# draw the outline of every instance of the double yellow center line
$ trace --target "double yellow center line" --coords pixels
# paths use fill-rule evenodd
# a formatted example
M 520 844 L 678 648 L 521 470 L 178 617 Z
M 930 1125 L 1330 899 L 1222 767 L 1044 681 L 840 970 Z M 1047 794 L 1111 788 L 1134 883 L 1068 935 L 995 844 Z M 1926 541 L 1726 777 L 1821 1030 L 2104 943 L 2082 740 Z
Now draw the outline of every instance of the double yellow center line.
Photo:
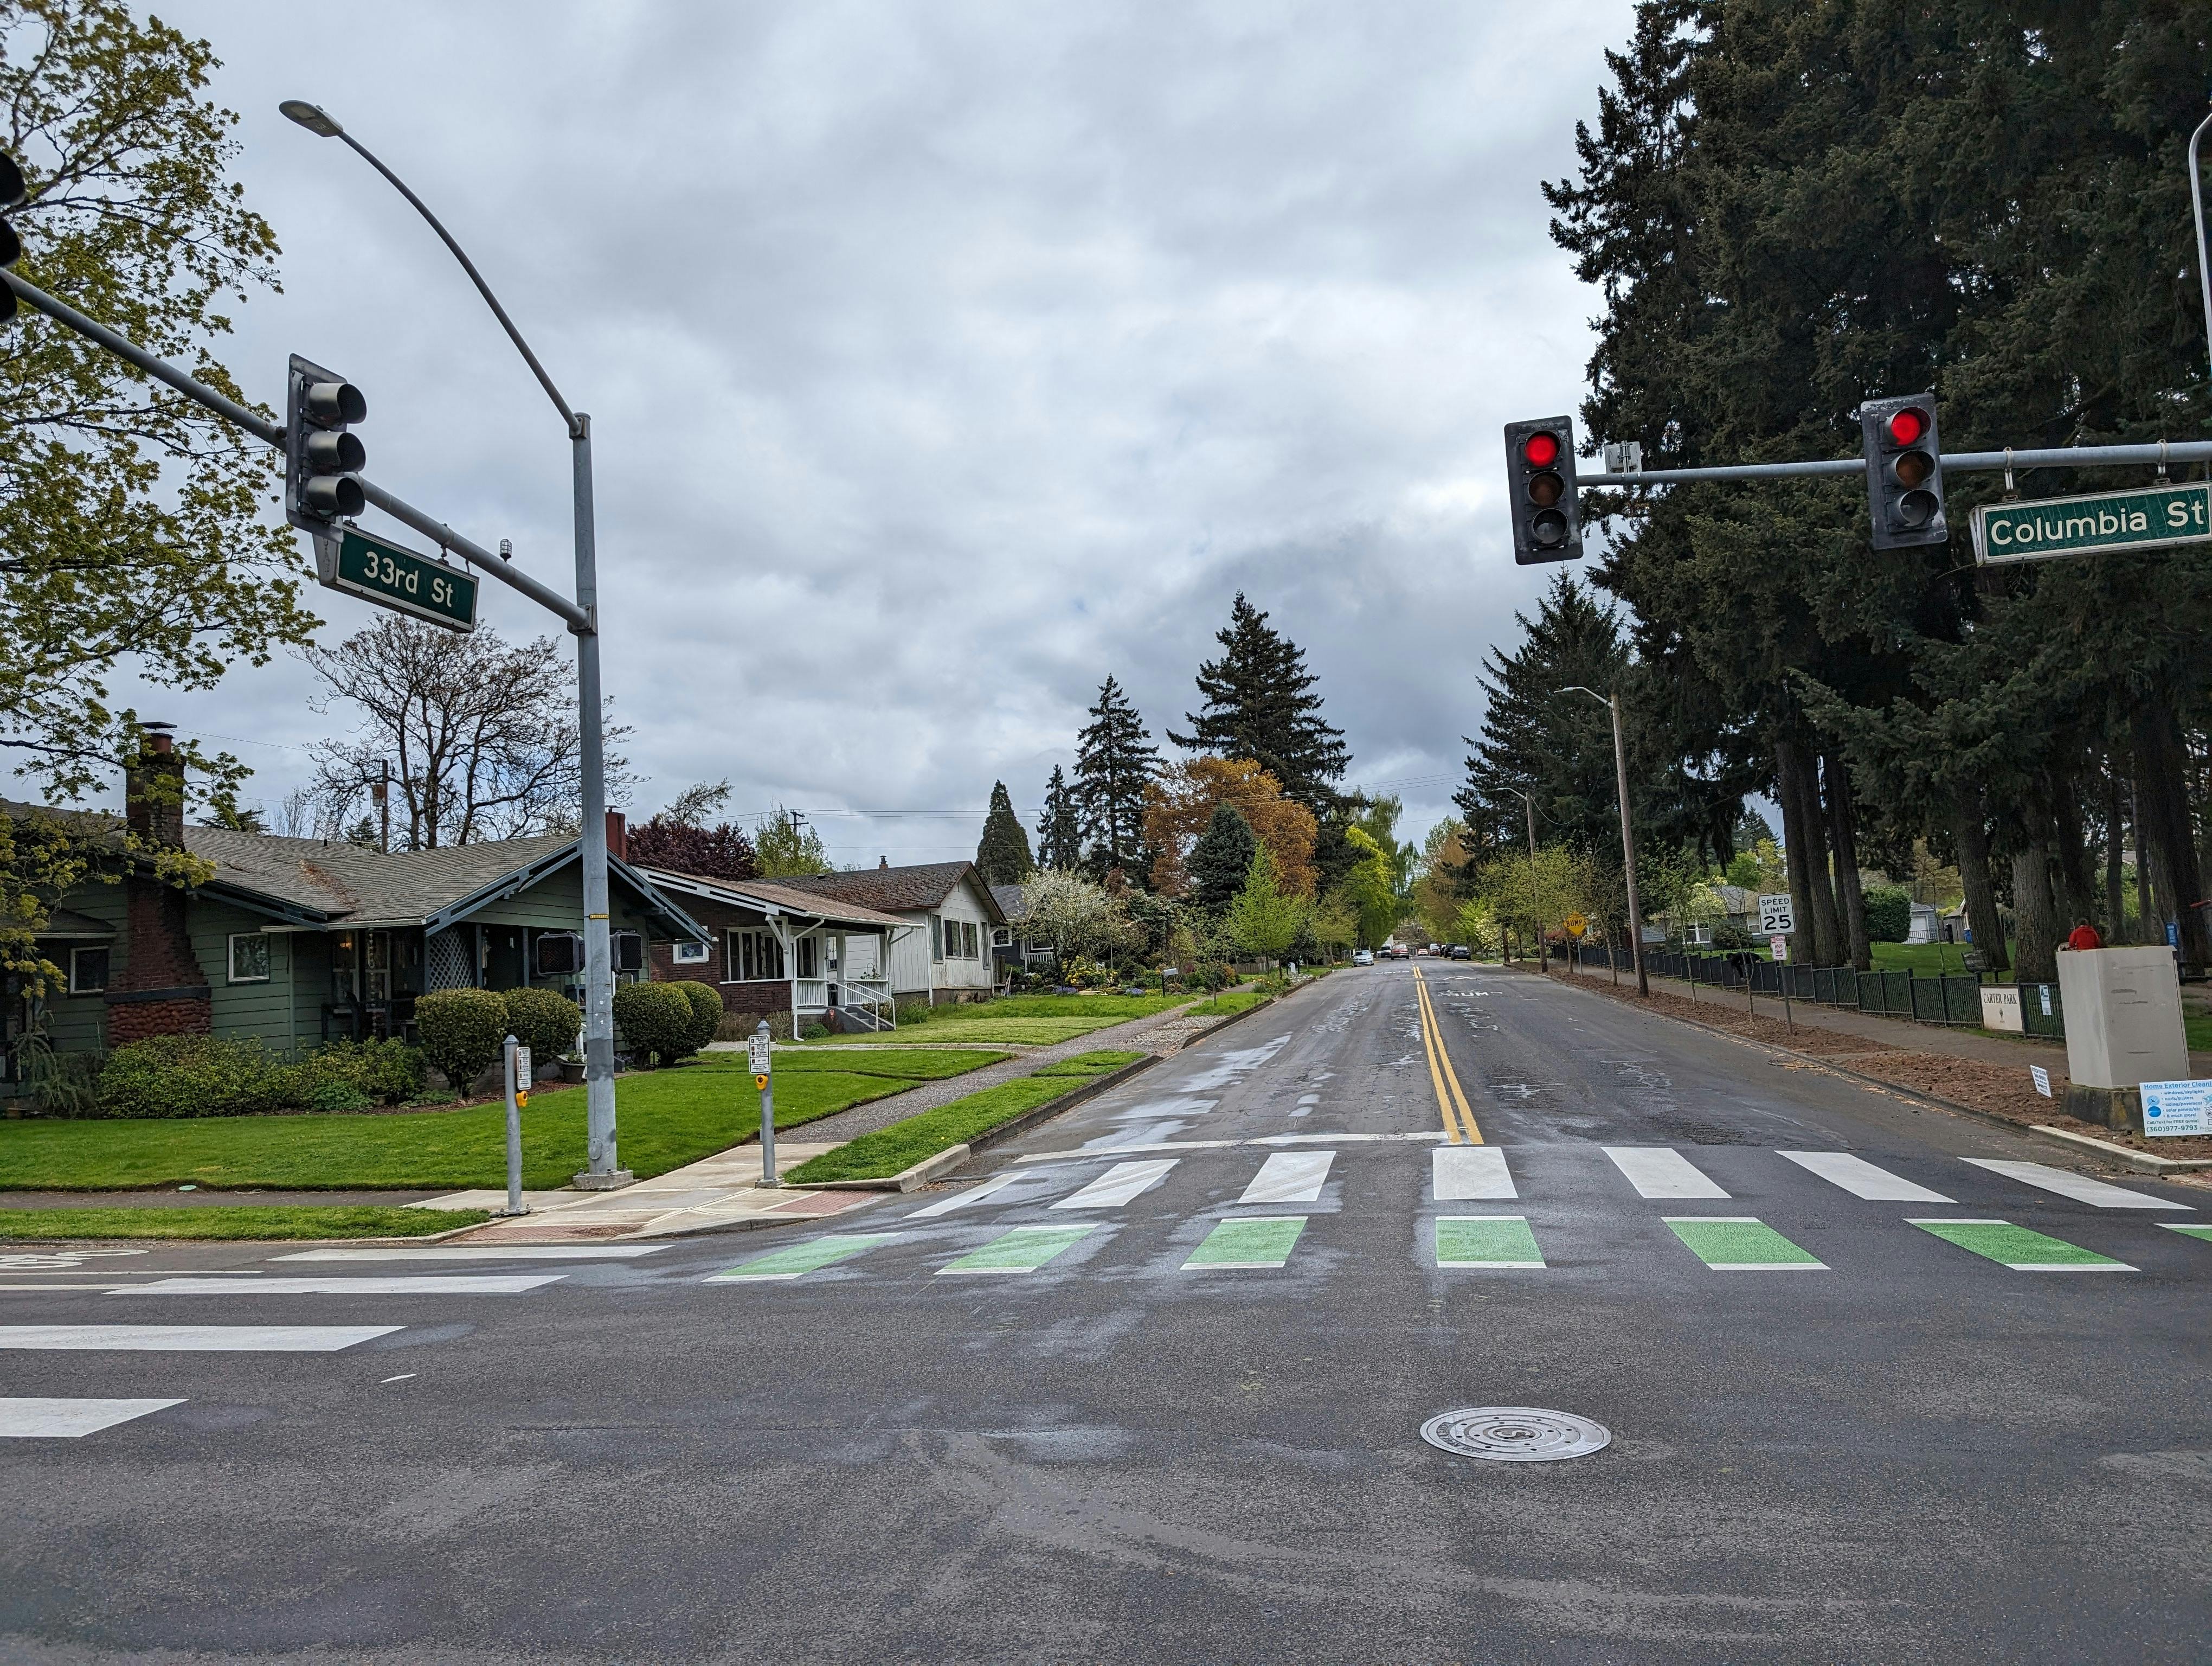
M 1483 1139 L 1452 1067 L 1421 970 L 1418 965 L 1413 969 L 1423 1042 L 1444 1127 L 1450 1143 L 1483 1144 Z

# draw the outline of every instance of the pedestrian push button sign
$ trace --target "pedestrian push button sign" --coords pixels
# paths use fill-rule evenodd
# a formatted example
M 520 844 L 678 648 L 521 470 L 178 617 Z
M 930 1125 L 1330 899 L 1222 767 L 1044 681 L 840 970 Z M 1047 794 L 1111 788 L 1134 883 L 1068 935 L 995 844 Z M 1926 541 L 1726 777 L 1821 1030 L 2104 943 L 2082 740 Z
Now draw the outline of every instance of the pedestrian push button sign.
M 765 1074 L 771 1070 L 771 1040 L 768 1036 L 757 1034 L 748 1039 L 749 1066 L 755 1074 Z

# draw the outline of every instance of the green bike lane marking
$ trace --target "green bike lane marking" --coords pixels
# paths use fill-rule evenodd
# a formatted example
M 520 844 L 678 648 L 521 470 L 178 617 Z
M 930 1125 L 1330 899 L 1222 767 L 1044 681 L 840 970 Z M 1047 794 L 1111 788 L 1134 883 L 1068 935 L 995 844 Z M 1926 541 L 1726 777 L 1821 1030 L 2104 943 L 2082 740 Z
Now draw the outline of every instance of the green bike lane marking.
M 1662 1217 L 1678 1237 L 1712 1270 L 1827 1270 L 1825 1263 L 1754 1217 Z
M 1277 1269 L 1284 1266 L 1299 1238 L 1308 1218 L 1294 1217 L 1246 1217 L 1220 1221 L 1182 1264 L 1183 1270 Z
M 2019 1271 L 2136 1271 L 2132 1265 L 2002 1219 L 1911 1219 L 1909 1224 L 1991 1262 Z
M 1435 1219 L 1436 1264 L 1439 1268 L 1543 1268 L 1546 1264 L 1526 1217 L 1518 1215 L 1441 1216 Z
M 2190 1237 L 2203 1242 L 2212 1243 L 2212 1225 L 2176 1223 L 2172 1222 L 2160 1222 L 2156 1224 Z
M 1037 1270 L 1097 1229 L 1095 1225 L 1019 1225 L 939 1270 L 939 1275 L 1030 1272 Z
M 792 1280 L 849 1258 L 900 1236 L 896 1233 L 866 1235 L 834 1235 L 787 1246 L 709 1277 L 705 1281 L 756 1281 Z

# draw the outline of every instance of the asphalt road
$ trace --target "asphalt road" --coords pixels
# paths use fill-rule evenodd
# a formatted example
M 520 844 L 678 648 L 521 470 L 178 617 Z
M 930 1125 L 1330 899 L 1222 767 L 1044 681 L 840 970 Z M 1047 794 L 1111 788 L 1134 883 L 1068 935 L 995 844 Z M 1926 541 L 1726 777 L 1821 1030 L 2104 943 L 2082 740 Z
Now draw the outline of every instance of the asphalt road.
M 2212 1631 L 2212 1414 L 2206 1388 L 2212 1245 L 2164 1225 L 2212 1219 L 2212 1193 L 2110 1176 L 2139 1206 L 2065 1196 L 1968 1158 L 2085 1169 L 2066 1153 L 1534 977 L 1428 962 L 1421 972 L 1482 1146 L 1447 1140 L 1409 966 L 1339 974 L 990 1155 L 995 1190 L 964 1186 L 884 1201 L 823 1228 L 690 1241 L 630 1260 L 286 1262 L 287 1249 L 208 1246 L 0 1268 L 0 1326 L 391 1327 L 331 1352 L 202 1352 L 216 1332 L 144 1337 L 145 1347 L 0 1329 L 0 1395 L 176 1402 L 82 1436 L 0 1440 L 0 1659 L 883 1662 L 2203 1661 Z M 1425 1419 L 1491 1404 L 1559 1409 L 1604 1425 L 1610 1446 L 1558 1463 L 1489 1462 L 1425 1444 Z M 550 1279 L 525 1290 L 282 1291 L 279 1279 Z M 789 1277 L 708 1280 L 767 1256 Z M 1919 1225 L 2008 1221 L 2034 1237 Z M 2037 1255 L 2075 1257 L 2065 1270 L 2014 1270 Z

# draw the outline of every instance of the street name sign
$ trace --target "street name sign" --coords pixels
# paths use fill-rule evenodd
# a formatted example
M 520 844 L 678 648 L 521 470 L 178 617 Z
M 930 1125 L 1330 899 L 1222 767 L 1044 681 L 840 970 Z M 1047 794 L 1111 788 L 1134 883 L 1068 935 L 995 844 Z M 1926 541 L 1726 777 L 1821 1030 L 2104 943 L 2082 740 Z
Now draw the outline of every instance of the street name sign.
M 324 587 L 352 594 L 388 609 L 405 612 L 457 632 L 470 632 L 476 628 L 479 581 L 462 569 L 374 538 L 350 526 L 343 526 L 336 537 L 316 536 L 318 579 Z
M 1767 934 L 1789 934 L 1794 933 L 1794 914 L 1790 897 L 1787 894 L 1769 894 L 1759 896 L 1758 902 L 1761 921 L 1760 931 Z
M 1970 525 L 1977 562 L 1984 566 L 2072 556 L 2155 549 L 2185 544 L 2212 542 L 2212 483 L 2197 482 L 2059 499 L 1985 503 L 1974 509 Z
M 2140 1085 L 2145 1134 L 2154 1136 L 2200 1136 L 2212 1134 L 2212 1080 L 2200 1079 L 2160 1082 L 2144 1082 Z

